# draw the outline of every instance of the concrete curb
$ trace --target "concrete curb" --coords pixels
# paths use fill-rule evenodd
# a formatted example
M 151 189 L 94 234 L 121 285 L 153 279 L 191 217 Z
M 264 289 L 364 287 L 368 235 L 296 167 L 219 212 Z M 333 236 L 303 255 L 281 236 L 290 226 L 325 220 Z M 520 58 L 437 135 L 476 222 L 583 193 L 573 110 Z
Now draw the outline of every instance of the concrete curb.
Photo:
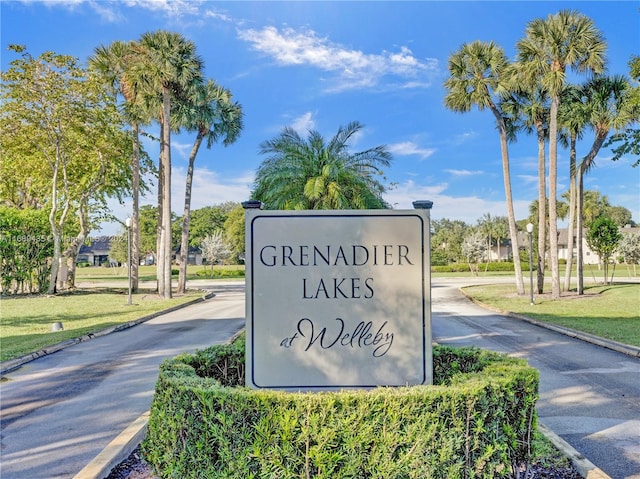
M 497 308 L 478 301 L 469 295 L 461 288 L 458 289 L 462 294 L 473 303 L 483 308 L 494 312 L 530 323 L 540 327 L 560 333 L 564 335 L 622 353 L 636 358 L 640 358 L 640 347 L 629 345 L 606 339 L 587 333 L 556 325 L 528 317 L 524 315 L 515 313 Z
M 208 292 L 201 297 L 185 303 L 160 311 L 153 313 L 131 321 L 106 328 L 79 337 L 66 340 L 52 345 L 32 353 L 11 360 L 5 361 L 0 363 L 0 377 L 12 371 L 29 362 L 44 356 L 52 354 L 58 351 L 79 343 L 93 339 L 115 332 L 127 329 L 157 317 L 209 299 L 216 295 L 212 292 Z
M 563 454 L 569 458 L 580 475 L 586 479 L 611 479 L 611 477 L 602 471 L 555 433 L 541 422 L 538 422 L 538 430 L 558 448 Z
M 112 470 L 132 453 L 145 437 L 149 418 L 149 410 L 140 416 L 129 426 L 103 449 L 94 459 L 77 474 L 74 477 L 74 479 L 102 479 L 108 477 Z

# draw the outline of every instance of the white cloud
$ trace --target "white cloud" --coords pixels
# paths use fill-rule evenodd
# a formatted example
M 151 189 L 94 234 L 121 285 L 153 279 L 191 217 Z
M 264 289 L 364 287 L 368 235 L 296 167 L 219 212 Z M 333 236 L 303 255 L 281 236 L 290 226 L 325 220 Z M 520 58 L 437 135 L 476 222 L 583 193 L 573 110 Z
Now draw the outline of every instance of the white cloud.
M 169 17 L 180 17 L 188 15 L 195 15 L 199 13 L 199 8 L 203 1 L 193 0 L 123 0 L 124 5 L 128 7 L 138 7 L 153 11 L 164 13 Z
M 335 74 L 335 82 L 328 90 L 338 91 L 379 85 L 384 77 L 390 76 L 403 81 L 405 86 L 423 87 L 431 85 L 431 78 L 438 74 L 439 69 L 437 59 L 420 60 L 414 56 L 410 49 L 403 46 L 399 52 L 392 53 L 387 51 L 377 54 L 370 54 L 357 50 L 346 48 L 317 35 L 313 30 L 297 31 L 291 28 L 285 28 L 280 31 L 275 26 L 268 26 L 258 30 L 254 29 L 238 30 L 239 38 L 252 44 L 253 48 L 271 57 L 280 65 L 304 65 Z
M 484 171 L 478 170 L 473 171 L 471 170 L 465 170 L 449 169 L 445 169 L 444 172 L 446 172 L 454 176 L 459 176 L 464 177 L 469 176 L 473 176 L 485 174 Z
M 472 131 L 470 132 L 466 132 L 459 134 L 454 137 L 454 141 L 453 141 L 455 145 L 460 145 L 464 143 L 477 137 L 478 136 L 477 132 Z
M 307 132 L 315 128 L 315 122 L 312 112 L 307 112 L 294 119 L 291 123 L 291 127 L 301 135 L 306 136 Z
M 227 178 L 222 176 L 217 172 L 204 168 L 195 168 L 192 189 L 191 210 L 223 203 L 228 201 L 241 202 L 249 199 L 251 187 L 254 179 L 254 171 L 247 172 L 239 177 Z M 179 167 L 172 169 L 172 211 L 179 216 L 183 215 L 186 174 L 186 168 Z M 131 214 L 131 201 L 120 204 L 116 201 L 110 201 L 108 205 L 113 215 L 122 220 Z M 117 222 L 102 223 L 101 235 L 119 234 L 122 228 Z M 157 191 L 153 187 L 148 194 L 140 199 L 140 205 L 157 205 Z
M 430 148 L 420 148 L 417 144 L 413 142 L 408 141 L 399 143 L 388 145 L 388 150 L 392 153 L 396 155 L 404 156 L 413 155 L 417 155 L 421 157 L 421 159 L 425 159 L 432 155 L 437 150 Z
M 537 175 L 517 175 L 517 178 L 527 185 L 530 184 L 537 184 L 539 179 Z
M 448 185 L 444 183 L 433 185 L 421 185 L 409 180 L 399 185 L 384 196 L 385 200 L 396 209 L 413 209 L 412 201 L 421 200 L 429 200 L 434 202 L 431 212 L 431 219 L 440 219 L 445 218 L 461 220 L 473 225 L 483 214 L 488 212 L 496 216 L 507 216 L 506 202 L 486 200 L 475 196 L 453 196 L 446 194 Z M 528 216 L 529 201 L 525 200 L 514 201 L 514 207 L 516 218 L 524 218 Z

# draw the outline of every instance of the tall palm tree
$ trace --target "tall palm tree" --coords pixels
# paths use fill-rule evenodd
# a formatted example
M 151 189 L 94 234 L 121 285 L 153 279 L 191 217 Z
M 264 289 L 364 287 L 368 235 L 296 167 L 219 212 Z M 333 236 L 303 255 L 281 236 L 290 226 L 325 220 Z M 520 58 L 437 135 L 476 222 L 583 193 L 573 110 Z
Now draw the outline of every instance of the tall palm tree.
M 572 270 L 574 242 L 574 233 L 576 225 L 577 197 L 577 189 L 576 166 L 577 152 L 576 148 L 577 140 L 581 139 L 587 124 L 586 108 L 583 102 L 582 88 L 569 83 L 561 94 L 562 98 L 558 114 L 558 123 L 564 133 L 561 138 L 569 149 L 569 166 L 570 186 L 568 194 L 569 206 L 569 217 L 567 229 L 567 249 L 568 253 L 566 267 L 563 290 L 569 292 Z
M 629 100 L 628 94 L 631 89 L 630 82 L 623 76 L 618 75 L 609 77 L 604 76 L 595 78 L 588 82 L 584 87 L 584 93 L 586 101 L 586 109 L 588 117 L 588 123 L 594 132 L 594 138 L 591 148 L 577 167 L 577 245 L 578 249 L 577 270 L 577 276 L 578 282 L 577 291 L 580 295 L 584 293 L 582 252 L 583 202 L 583 178 L 595 165 L 595 159 L 606 139 L 611 129 L 621 130 L 634 120 L 627 115 L 625 103 Z
M 114 95 L 121 94 L 125 102 L 123 112 L 132 130 L 133 136 L 132 183 L 131 249 L 131 262 L 129 266 L 131 273 L 131 286 L 134 293 L 138 288 L 139 276 L 138 269 L 140 252 L 139 245 L 139 207 L 140 185 L 140 125 L 149 122 L 149 118 L 139 100 L 136 85 L 130 73 L 136 57 L 132 42 L 115 41 L 107 46 L 101 45 L 94 50 L 94 54 L 89 59 L 89 67 L 98 74 L 103 82 Z
M 541 87 L 550 95 L 549 140 L 549 238 L 552 281 L 552 298 L 560 298 L 560 281 L 559 274 L 557 224 L 558 217 L 556 208 L 557 190 L 558 111 L 560 104 L 560 96 L 565 84 L 567 67 L 579 72 L 601 73 L 605 67 L 605 56 L 606 44 L 601 33 L 589 18 L 579 12 L 568 10 L 563 10 L 554 15 L 550 15 L 545 19 L 535 19 L 527 24 L 525 37 L 517 43 L 519 60 L 528 76 L 534 81 L 538 81 Z
M 145 90 L 150 98 L 157 100 L 156 118 L 160 125 L 160 149 L 158 195 L 158 261 L 157 270 L 158 294 L 164 298 L 171 298 L 171 260 L 172 254 L 171 229 L 171 107 L 177 96 L 183 95 L 189 88 L 193 88 L 203 82 L 203 62 L 197 53 L 195 44 L 177 33 L 160 30 L 144 33 L 137 44 L 143 61 L 137 64 L 136 75 L 145 85 Z
M 508 146 L 508 135 L 505 116 L 498 106 L 499 100 L 511 90 L 511 83 L 513 70 L 502 48 L 492 42 L 476 42 L 463 44 L 461 48 L 450 56 L 448 64 L 449 77 L 445 82 L 445 86 L 448 90 L 445 100 L 445 105 L 450 109 L 457 112 L 469 112 L 474 104 L 480 110 L 487 108 L 492 112 L 497 123 L 500 140 L 503 176 L 509 225 L 509 231 L 512 247 L 517 293 L 525 294 L 521 267 L 511 185 Z
M 345 127 L 340 127 L 337 132 L 327 143 L 318 131 L 309 131 L 307 140 L 300 136 L 298 132 L 289 127 L 285 128 L 278 137 L 264 142 L 260 146 L 260 153 L 269 156 L 258 168 L 254 185 L 253 198 L 262 201 L 267 209 L 365 209 L 386 208 L 390 206 L 381 198 L 386 189 L 377 177 L 383 174 L 381 167 L 389 167 L 392 157 L 384 145 L 354 153 L 349 152 L 349 141 L 364 127 L 359 122 L 351 122 Z
M 185 102 L 178 103 L 174 117 L 179 125 L 190 131 L 196 131 L 196 137 L 190 153 L 186 178 L 184 209 L 182 221 L 179 274 L 177 291 L 180 295 L 186 291 L 186 278 L 188 257 L 191 193 L 195 159 L 203 141 L 207 138 L 207 148 L 209 148 L 221 138 L 224 146 L 228 146 L 236 141 L 239 136 L 243 126 L 243 119 L 242 108 L 237 102 L 233 102 L 231 92 L 210 80 L 199 88 L 195 89 L 194 95 Z
M 537 84 L 527 84 L 529 78 L 518 72 L 518 65 L 515 65 L 519 87 L 509 95 L 501 104 L 501 109 L 510 116 L 510 123 L 518 130 L 522 130 L 529 134 L 535 133 L 537 142 L 538 176 L 538 199 L 537 258 L 536 278 L 538 294 L 542 294 L 544 289 L 544 278 L 545 268 L 547 219 L 546 208 L 547 201 L 546 192 L 546 156 L 545 149 L 548 133 L 549 97 Z

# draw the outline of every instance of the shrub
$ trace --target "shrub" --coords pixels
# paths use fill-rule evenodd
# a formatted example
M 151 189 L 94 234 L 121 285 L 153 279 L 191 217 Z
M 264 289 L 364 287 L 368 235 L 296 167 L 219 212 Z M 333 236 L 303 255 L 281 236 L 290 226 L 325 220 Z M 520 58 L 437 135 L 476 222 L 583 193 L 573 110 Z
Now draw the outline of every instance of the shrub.
M 486 271 L 491 272 L 513 272 L 515 271 L 513 262 L 492 262 L 490 263 L 479 263 L 478 268 L 480 272 Z M 469 263 L 454 263 L 444 266 L 432 264 L 431 269 L 432 272 L 440 272 L 444 273 L 453 272 L 467 272 L 471 271 Z M 529 270 L 529 262 L 521 262 L 522 271 Z M 538 268 L 534 263 L 533 269 L 534 271 Z M 475 270 L 476 265 L 472 264 L 472 265 Z
M 487 478 L 507 477 L 529 457 L 530 434 L 535 428 L 534 406 L 537 396 L 538 374 L 521 360 L 472 348 L 434 348 L 434 386 L 421 386 L 313 393 L 297 393 L 268 390 L 252 390 L 241 386 L 244 365 L 243 342 L 227 346 L 216 346 L 192 355 L 183 355 L 162 364 L 151 411 L 148 433 L 143 445 L 144 456 L 161 477 L 200 478 L 362 478 Z

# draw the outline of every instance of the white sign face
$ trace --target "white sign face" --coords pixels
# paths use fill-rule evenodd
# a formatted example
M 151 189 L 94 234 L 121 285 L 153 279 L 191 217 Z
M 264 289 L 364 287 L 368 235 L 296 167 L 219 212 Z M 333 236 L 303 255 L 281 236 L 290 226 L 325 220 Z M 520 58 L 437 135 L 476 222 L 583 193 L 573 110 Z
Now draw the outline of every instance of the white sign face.
M 256 388 L 312 390 L 431 384 L 432 375 L 429 239 L 429 218 L 426 210 L 270 211 L 247 209 L 246 213 L 247 385 Z

